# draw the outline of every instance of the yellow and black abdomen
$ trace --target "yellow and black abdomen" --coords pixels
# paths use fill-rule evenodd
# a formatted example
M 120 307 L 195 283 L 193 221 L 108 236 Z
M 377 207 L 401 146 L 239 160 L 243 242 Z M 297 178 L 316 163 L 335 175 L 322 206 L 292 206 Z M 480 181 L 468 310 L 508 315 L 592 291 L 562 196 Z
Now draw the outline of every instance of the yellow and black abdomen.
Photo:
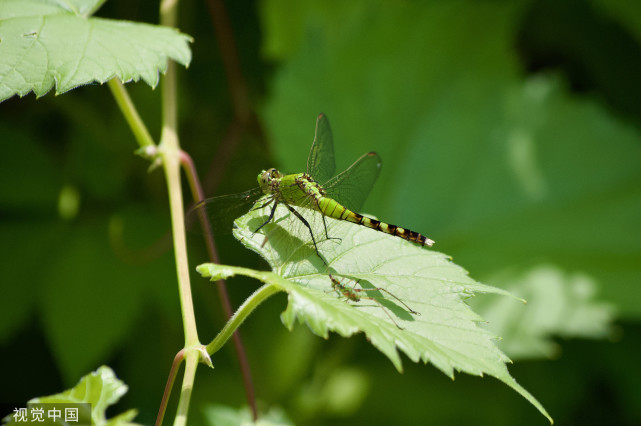
M 341 205 L 334 200 L 326 197 L 318 197 L 318 206 L 320 210 L 324 215 L 340 220 L 344 220 L 361 225 L 366 227 L 411 241 L 418 244 L 432 246 L 434 241 L 417 232 L 413 231 L 394 225 L 383 222 L 354 212 Z

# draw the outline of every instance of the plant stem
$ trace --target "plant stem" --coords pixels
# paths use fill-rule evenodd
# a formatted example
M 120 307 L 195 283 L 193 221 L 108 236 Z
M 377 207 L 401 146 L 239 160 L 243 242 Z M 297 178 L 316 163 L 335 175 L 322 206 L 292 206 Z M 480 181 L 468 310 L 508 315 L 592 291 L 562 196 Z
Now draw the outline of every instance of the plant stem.
M 180 180 L 180 158 L 181 152 L 177 132 L 177 103 L 176 68 L 174 62 L 169 62 L 165 78 L 161 81 L 162 93 L 162 129 L 159 149 L 167 182 L 169 194 L 175 257 L 186 347 L 195 347 L 200 345 L 195 320 L 189 274 L 184 223 L 182 190 Z M 190 350 L 185 353 L 186 365 L 177 412 L 174 421 L 174 425 L 182 425 L 186 424 L 196 371 L 200 357 L 199 352 Z M 162 25 L 174 27 L 176 23 L 177 9 L 177 0 L 162 0 L 160 7 L 160 20 Z
M 180 398 L 177 409 L 177 413 L 174 422 L 174 426 L 183 426 L 187 424 L 187 418 L 190 400 L 193 392 L 193 385 L 200 354 L 196 351 L 187 351 L 185 354 L 185 371 L 181 388 Z
M 238 309 L 225 326 L 211 343 L 206 346 L 207 352 L 211 355 L 218 351 L 244 321 L 257 307 L 261 303 L 271 296 L 283 290 L 272 284 L 265 284 L 256 290 Z
M 237 49 L 229 19 L 224 4 L 223 0 L 206 0 L 208 5 L 213 26 L 227 80 L 236 119 L 240 122 L 242 126 L 246 126 L 252 118 L 253 113 L 247 85 L 243 76 Z
M 120 109 L 128 123 L 140 147 L 156 146 L 151 136 L 139 115 L 126 89 L 122 83 L 118 78 L 113 78 L 107 83 Z
M 176 264 L 185 338 L 185 347 L 199 344 L 196 327 L 190 282 L 184 223 L 182 190 L 180 182 L 180 174 L 179 151 L 177 137 L 173 129 L 165 125 L 163 128 L 159 152 L 163 160 L 163 164 L 167 182 L 172 223 L 172 232 L 174 244 L 174 252 Z
M 257 421 L 258 413 L 256 405 L 254 387 L 249 363 L 239 329 L 233 335 L 233 340 L 240 366 L 247 400 L 252 412 L 253 420 Z M 192 159 L 186 152 L 181 151 L 181 162 L 191 189 L 192 195 L 195 201 L 200 203 L 204 198 L 204 193 L 196 170 Z M 199 217 L 203 231 L 205 229 L 204 237 L 210 260 L 215 263 L 220 264 L 220 262 L 208 219 L 204 214 L 200 214 Z M 228 320 L 232 318 L 233 312 L 226 286 L 225 281 L 221 279 L 217 281 L 216 285 L 224 312 Z
M 177 132 L 177 109 L 176 68 L 174 62 L 169 62 L 165 77 L 162 81 L 162 129 L 159 147 L 159 153 L 162 159 L 168 187 L 174 246 L 174 250 L 178 279 L 185 336 L 185 346 L 199 345 L 195 321 L 189 275 L 184 223 L 182 190 L 180 180 L 180 162 L 181 152 Z M 175 17 L 175 10 L 164 7 L 165 1 L 161 5 L 161 11 L 165 11 L 173 17 L 160 20 L 164 25 L 167 19 L 173 24 Z M 171 2 L 174 7 L 177 3 Z
M 155 424 L 157 426 L 161 426 L 166 410 L 167 404 L 171 390 L 178 372 L 178 369 L 184 358 L 185 354 L 185 350 L 183 349 L 177 353 L 172 364 L 169 375 L 163 395 L 163 396 Z

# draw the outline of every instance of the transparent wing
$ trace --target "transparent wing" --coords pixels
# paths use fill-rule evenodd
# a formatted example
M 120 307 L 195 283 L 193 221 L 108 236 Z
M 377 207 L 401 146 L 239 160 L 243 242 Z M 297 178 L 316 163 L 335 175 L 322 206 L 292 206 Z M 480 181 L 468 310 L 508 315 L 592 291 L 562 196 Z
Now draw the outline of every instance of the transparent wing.
M 307 174 L 321 184 L 329 180 L 335 174 L 335 162 L 332 132 L 327 117 L 321 113 L 317 118 L 314 141 L 309 154 L 307 164 Z
M 323 187 L 326 191 L 328 197 L 332 198 L 349 209 L 357 212 L 361 209 L 380 173 L 381 165 L 381 160 L 378 154 L 374 152 L 370 152 L 365 154 L 353 163 L 350 167 L 327 182 Z
M 260 197 L 264 195 L 261 189 L 258 187 L 242 193 L 209 198 L 202 201 L 190 208 L 186 215 L 186 226 L 189 231 L 204 234 L 212 232 L 216 235 L 231 234 L 234 220 L 248 212 Z

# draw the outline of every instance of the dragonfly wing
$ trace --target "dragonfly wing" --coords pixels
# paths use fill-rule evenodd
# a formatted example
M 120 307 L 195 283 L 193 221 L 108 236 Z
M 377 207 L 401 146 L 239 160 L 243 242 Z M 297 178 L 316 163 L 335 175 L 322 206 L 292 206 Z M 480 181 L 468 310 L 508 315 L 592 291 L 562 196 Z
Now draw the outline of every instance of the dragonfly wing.
M 380 173 L 381 167 L 381 158 L 376 152 L 370 152 L 363 155 L 357 160 L 347 169 L 327 182 L 323 187 L 326 191 L 328 197 L 332 198 L 345 207 L 356 212 L 361 209 Z
M 307 164 L 307 173 L 318 182 L 324 183 L 331 178 L 335 172 L 335 162 L 332 132 L 327 117 L 321 113 L 317 118 L 314 141 L 309 154 Z
M 264 195 L 261 189 L 258 187 L 242 193 L 208 198 L 196 204 L 190 208 L 186 215 L 186 226 L 189 231 L 204 234 L 212 232 L 217 235 L 230 234 L 232 230 L 234 220 L 248 212 L 260 197 Z

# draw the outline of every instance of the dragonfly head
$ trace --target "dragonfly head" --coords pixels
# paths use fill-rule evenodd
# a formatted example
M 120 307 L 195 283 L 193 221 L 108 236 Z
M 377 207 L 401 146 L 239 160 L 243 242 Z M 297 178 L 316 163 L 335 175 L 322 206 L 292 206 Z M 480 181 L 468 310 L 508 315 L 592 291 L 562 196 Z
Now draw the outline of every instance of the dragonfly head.
M 257 178 L 259 186 L 265 194 L 272 194 L 272 186 L 274 179 L 278 179 L 282 177 L 282 174 L 278 170 L 274 168 L 269 168 L 271 169 L 261 171 Z

